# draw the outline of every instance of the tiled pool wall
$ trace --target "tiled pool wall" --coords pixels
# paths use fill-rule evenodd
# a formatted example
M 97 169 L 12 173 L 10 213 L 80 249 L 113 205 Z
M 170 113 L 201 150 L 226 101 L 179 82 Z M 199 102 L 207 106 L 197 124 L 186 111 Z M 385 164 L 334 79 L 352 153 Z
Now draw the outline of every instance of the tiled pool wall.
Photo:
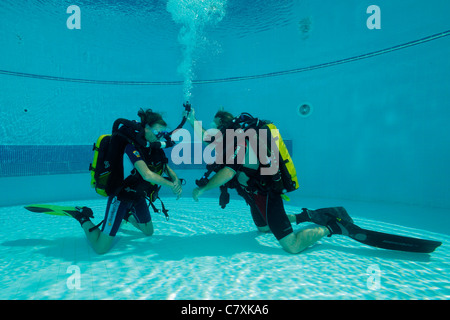
M 90 176 L 89 165 L 93 159 L 93 145 L 0 145 L 0 192 L 1 196 L 0 206 L 5 206 L 40 202 L 59 201 L 66 201 L 96 198 L 100 197 L 90 186 Z M 194 164 L 194 152 L 191 152 L 191 163 L 174 164 L 171 158 L 171 149 L 165 149 L 166 153 L 169 159 L 169 164 L 176 172 L 180 178 L 184 178 L 187 182 L 184 188 L 184 195 L 190 194 L 195 185 L 195 180 L 200 178 L 206 170 L 206 163 Z M 292 140 L 284 140 L 291 155 L 293 154 Z M 162 188 L 161 194 L 170 193 L 169 189 Z M 218 194 L 219 190 L 212 190 L 209 195 Z M 195 147 L 191 145 L 192 151 Z

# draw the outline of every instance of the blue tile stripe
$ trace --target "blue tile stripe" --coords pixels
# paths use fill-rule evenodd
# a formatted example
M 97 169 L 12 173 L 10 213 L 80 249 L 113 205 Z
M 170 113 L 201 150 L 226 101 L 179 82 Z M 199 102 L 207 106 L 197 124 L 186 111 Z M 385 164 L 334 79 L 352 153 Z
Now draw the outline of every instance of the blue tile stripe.
M 92 146 L 84 145 L 0 145 L 0 177 L 17 176 L 27 176 L 57 174 L 78 173 L 88 172 L 89 164 L 93 157 Z
M 92 161 L 93 157 L 92 145 L 0 145 L 0 177 L 29 176 L 62 174 L 89 173 L 89 165 Z M 167 149 L 166 153 L 169 159 L 169 165 L 175 170 L 198 169 L 205 169 L 205 163 L 201 164 L 183 164 L 175 165 L 171 160 L 170 153 L 171 149 Z M 292 157 L 292 140 L 284 140 L 284 141 Z M 193 163 L 193 150 L 191 153 L 191 163 Z

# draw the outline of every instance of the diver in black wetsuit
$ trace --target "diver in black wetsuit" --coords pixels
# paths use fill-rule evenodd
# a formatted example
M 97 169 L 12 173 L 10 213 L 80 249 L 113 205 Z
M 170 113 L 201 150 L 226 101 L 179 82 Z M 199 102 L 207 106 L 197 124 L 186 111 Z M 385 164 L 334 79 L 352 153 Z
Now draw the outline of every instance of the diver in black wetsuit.
M 283 249 L 290 253 L 298 253 L 310 246 L 323 237 L 332 234 L 341 234 L 346 232 L 345 228 L 346 222 L 336 223 L 336 216 L 351 220 L 345 211 L 329 210 L 331 214 L 330 218 L 322 217 L 321 225 L 316 226 L 294 233 L 291 222 L 313 221 L 310 216 L 315 212 L 306 210 L 297 215 L 288 215 L 285 211 L 281 193 L 274 190 L 266 178 L 265 183 L 262 187 L 259 161 L 252 164 L 246 162 L 239 164 L 234 161 L 226 161 L 223 165 L 216 169 L 216 174 L 205 184 L 193 190 L 193 197 L 196 202 L 206 191 L 220 187 L 226 184 L 230 187 L 235 188 L 240 196 L 249 204 L 253 220 L 259 231 L 264 232 L 272 232 L 279 242 Z M 233 115 L 224 111 L 219 111 L 214 118 L 214 125 L 223 132 L 232 126 Z M 250 158 L 257 159 L 256 152 L 242 139 L 242 145 L 232 146 L 235 152 L 233 157 L 244 159 Z M 196 121 L 195 112 L 192 108 L 188 121 L 194 128 L 196 134 L 203 137 L 205 130 Z M 230 147 L 225 144 L 225 149 Z

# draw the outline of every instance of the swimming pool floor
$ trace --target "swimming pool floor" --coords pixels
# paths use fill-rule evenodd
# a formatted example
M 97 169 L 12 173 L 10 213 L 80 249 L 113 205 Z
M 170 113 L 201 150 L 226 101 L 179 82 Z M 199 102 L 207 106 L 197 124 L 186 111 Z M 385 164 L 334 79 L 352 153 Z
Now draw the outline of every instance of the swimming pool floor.
M 293 255 L 284 252 L 272 234 L 263 234 L 256 231 L 247 206 L 243 201 L 232 200 L 225 211 L 219 208 L 217 199 L 201 199 L 198 204 L 189 198 L 175 199 L 169 198 L 164 201 L 171 218 L 166 222 L 163 215 L 152 214 L 155 230 L 154 236 L 146 237 L 128 224 L 122 227 L 111 251 L 103 256 L 95 255 L 78 223 L 71 218 L 27 212 L 22 206 L 0 208 L 0 299 L 234 299 L 294 300 L 299 299 L 450 299 L 449 268 L 450 236 L 414 228 L 405 227 L 360 217 L 357 212 L 349 212 L 360 226 L 369 229 L 442 241 L 443 245 L 430 255 L 390 251 L 366 246 L 343 236 L 326 237 L 301 254 Z M 103 218 L 106 201 L 101 199 L 74 203 L 53 203 L 64 205 L 85 205 L 94 209 L 95 223 Z M 299 213 L 299 208 L 287 205 L 287 213 Z M 295 231 L 306 225 L 293 226 Z M 330 206 L 324 201 L 322 207 Z

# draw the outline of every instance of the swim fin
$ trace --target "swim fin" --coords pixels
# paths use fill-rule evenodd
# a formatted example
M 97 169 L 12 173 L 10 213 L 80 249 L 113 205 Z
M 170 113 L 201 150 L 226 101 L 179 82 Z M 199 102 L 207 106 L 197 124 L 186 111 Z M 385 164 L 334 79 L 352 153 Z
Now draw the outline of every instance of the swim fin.
M 62 206 L 54 205 L 40 204 L 36 204 L 34 205 L 30 205 L 23 207 L 26 209 L 32 212 L 50 214 L 48 215 L 67 216 L 73 217 L 72 216 L 73 213 L 78 212 L 77 207 Z
M 352 239 L 370 246 L 386 249 L 410 252 L 425 253 L 431 253 L 442 244 L 442 242 L 410 237 L 384 233 L 365 229 L 357 227 L 358 229 L 348 235 Z
M 331 207 L 327 208 L 323 208 L 314 210 L 305 208 L 302 209 L 302 213 L 296 215 L 296 223 L 298 224 L 302 222 L 311 222 L 315 223 L 319 225 L 325 226 L 336 219 L 347 221 L 353 223 L 353 219 L 349 215 L 344 207 Z
M 42 213 L 60 216 L 68 216 L 73 218 L 77 220 L 82 226 L 84 222 L 90 221 L 90 218 L 93 218 L 93 213 L 91 209 L 87 207 L 73 207 L 53 205 L 39 204 L 31 205 L 23 207 L 31 212 Z
M 337 219 L 326 227 L 330 230 L 331 234 L 340 234 L 345 235 L 361 243 L 371 246 L 385 249 L 409 252 L 426 253 L 431 253 L 443 243 L 441 242 L 397 235 L 374 231 L 361 228 L 353 223 Z

